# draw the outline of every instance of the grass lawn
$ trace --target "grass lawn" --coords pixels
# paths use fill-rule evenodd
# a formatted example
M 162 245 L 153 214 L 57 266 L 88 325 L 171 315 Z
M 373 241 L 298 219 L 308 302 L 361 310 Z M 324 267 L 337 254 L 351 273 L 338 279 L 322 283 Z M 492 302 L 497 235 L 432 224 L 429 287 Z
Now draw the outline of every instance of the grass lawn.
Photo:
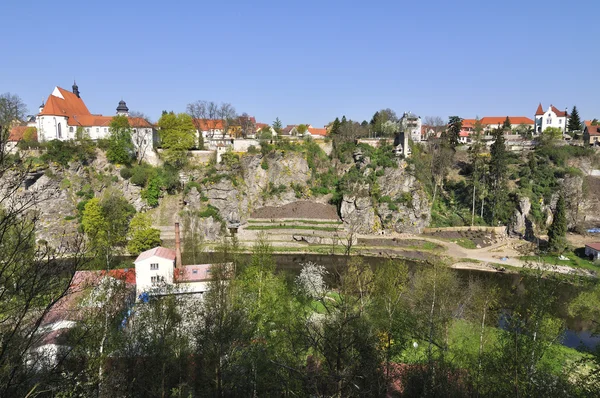
M 589 270 L 598 271 L 600 270 L 600 267 L 594 265 L 593 262 L 578 256 L 572 252 L 562 254 L 569 259 L 567 260 L 559 260 L 558 257 L 559 256 L 546 254 L 537 256 L 523 256 L 519 258 L 524 261 L 529 261 L 534 263 L 541 262 L 545 264 L 552 265 L 557 265 L 570 266 L 574 268 L 581 268 Z
M 471 240 L 467 238 L 460 238 L 458 239 L 452 239 L 451 242 L 453 242 L 464 248 L 469 249 L 475 249 L 477 248 L 475 243 Z
M 477 359 L 480 344 L 479 327 L 470 322 L 463 320 L 455 320 L 449 330 L 449 355 L 458 367 L 465 367 Z M 557 343 L 549 347 L 541 360 L 540 365 L 558 374 L 564 371 L 565 366 L 573 365 L 582 360 L 590 358 L 592 356 Z M 417 341 L 419 347 L 415 349 L 412 345 L 403 352 L 397 359 L 406 363 L 422 363 L 426 361 L 427 345 L 427 341 Z M 504 332 L 498 328 L 488 327 L 484 333 L 484 350 L 488 351 L 494 348 L 500 334 Z
M 257 226 L 249 226 L 244 229 L 249 230 L 271 230 L 282 229 L 305 230 L 312 230 L 327 231 L 334 232 L 340 229 L 336 227 L 325 227 L 307 226 L 289 225 L 281 224 L 279 225 Z
M 441 250 L 445 248 L 441 245 L 428 241 L 422 241 L 415 240 L 411 241 L 411 243 L 415 243 L 405 247 L 408 249 L 423 250 L 432 251 Z

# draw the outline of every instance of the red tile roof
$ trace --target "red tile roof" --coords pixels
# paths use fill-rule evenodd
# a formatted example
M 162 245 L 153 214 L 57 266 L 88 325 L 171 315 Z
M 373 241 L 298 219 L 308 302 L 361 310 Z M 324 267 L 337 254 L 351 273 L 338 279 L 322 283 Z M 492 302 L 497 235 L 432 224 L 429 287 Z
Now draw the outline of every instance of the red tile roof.
M 74 115 L 78 115 L 82 116 L 87 115 L 91 115 L 83 100 L 71 92 L 58 87 L 57 88 L 63 98 L 58 97 L 50 94 L 46 102 L 44 107 L 39 115 L 66 116 L 70 118 Z
M 143 252 L 138 256 L 134 262 L 135 263 L 145 260 L 154 256 L 170 260 L 175 260 L 176 254 L 174 250 L 162 247 L 157 247 Z
M 33 140 L 37 141 L 37 130 L 35 127 L 23 126 L 15 126 L 10 130 L 8 141 L 11 142 L 17 142 L 23 139 L 23 138 L 25 131 L 30 128 L 34 130 Z
M 519 124 L 533 125 L 534 121 L 528 117 L 516 116 L 508 116 L 512 126 L 521 125 Z M 482 125 L 499 125 L 503 124 L 506 119 L 506 116 L 502 117 L 483 117 L 481 120 Z
M 557 109 L 557 108 L 552 105 L 551 104 L 551 108 L 553 112 L 558 116 L 556 117 L 564 117 L 569 115 L 564 111 L 561 111 Z
M 308 132 L 312 135 L 321 136 L 325 137 L 327 133 L 327 129 L 325 128 L 308 128 Z
M 544 114 L 546 112 L 544 112 L 541 104 L 540 102 L 536 111 L 535 116 L 539 116 Z
M 223 128 L 223 120 L 217 119 L 219 120 L 211 119 L 199 119 L 195 118 L 193 119 L 194 125 L 195 127 L 201 131 L 220 130 L 224 129 Z
M 592 243 L 586 244 L 586 246 L 598 251 L 600 251 L 600 242 L 594 242 L 596 243 Z
M 465 128 L 470 128 L 474 127 L 474 125 L 476 121 L 476 119 L 463 119 L 462 122 L 462 127 Z

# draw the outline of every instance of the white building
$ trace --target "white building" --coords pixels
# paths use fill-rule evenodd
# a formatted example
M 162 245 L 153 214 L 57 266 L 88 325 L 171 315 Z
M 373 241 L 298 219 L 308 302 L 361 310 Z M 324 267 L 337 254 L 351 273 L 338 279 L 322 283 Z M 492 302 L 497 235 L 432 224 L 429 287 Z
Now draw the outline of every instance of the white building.
M 422 125 L 421 118 L 417 116 L 410 112 L 405 112 L 400 120 L 400 125 L 402 130 L 409 135 L 413 142 L 420 142 L 422 139 L 422 134 L 421 129 Z
M 110 133 L 110 123 L 114 117 L 91 114 L 81 97 L 78 86 L 73 84 L 73 93 L 56 86 L 45 103 L 40 106 L 39 113 L 36 119 L 38 139 L 41 142 L 57 139 L 62 141 L 76 139 L 80 133 L 93 140 L 107 138 Z M 135 117 L 129 117 L 129 111 L 125 102 L 121 100 L 117 109 L 117 115 L 127 116 L 132 130 L 132 138 L 136 151 L 145 150 L 151 150 L 154 137 L 154 130 L 152 125 L 143 118 Z
M 566 132 L 566 128 L 568 115 L 567 110 L 561 111 L 557 108 L 552 105 L 549 106 L 547 111 L 544 111 L 540 102 L 536 111 L 535 116 L 535 133 L 538 134 L 542 133 L 546 128 L 551 127 L 557 127 Z
M 183 266 L 181 262 L 181 255 L 179 231 L 179 224 L 175 223 L 175 240 L 176 250 L 160 247 L 156 247 L 141 253 L 135 261 L 136 292 L 138 297 L 143 293 L 152 294 L 172 294 L 195 293 L 203 293 L 208 290 L 211 279 L 211 264 L 188 265 Z

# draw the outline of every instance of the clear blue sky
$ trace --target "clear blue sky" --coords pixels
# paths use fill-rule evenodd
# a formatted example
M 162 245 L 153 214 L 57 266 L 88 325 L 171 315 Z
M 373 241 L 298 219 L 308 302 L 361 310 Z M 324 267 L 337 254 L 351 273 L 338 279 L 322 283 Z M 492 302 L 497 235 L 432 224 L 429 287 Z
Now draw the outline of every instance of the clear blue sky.
M 375 111 L 388 106 L 398 113 L 409 110 L 422 116 L 532 116 L 539 102 L 546 108 L 551 102 L 560 109 L 577 105 L 583 118 L 600 118 L 600 33 L 597 22 L 600 15 L 600 1 L 505 0 L 433 1 L 226 1 L 137 1 L 64 1 L 2 0 L 0 30 L 0 92 L 20 94 L 32 114 L 56 85 L 69 89 L 75 77 L 90 112 L 111 115 L 122 97 L 131 110 L 143 111 L 156 121 L 163 109 L 183 112 L 187 103 L 200 99 L 231 102 L 238 111 L 255 115 L 259 121 L 270 123 L 278 116 L 284 124 L 310 123 L 318 127 L 340 115 L 360 121 L 370 118 Z

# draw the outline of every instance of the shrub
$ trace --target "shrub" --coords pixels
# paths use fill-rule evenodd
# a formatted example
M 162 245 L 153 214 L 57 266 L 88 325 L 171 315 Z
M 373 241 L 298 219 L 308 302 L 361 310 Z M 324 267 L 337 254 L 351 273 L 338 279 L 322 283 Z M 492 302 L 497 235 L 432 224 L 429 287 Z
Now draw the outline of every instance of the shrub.
M 201 193 L 201 187 L 199 183 L 195 182 L 192 181 L 187 183 L 184 188 L 184 194 L 187 195 L 191 190 L 191 189 L 195 187 L 199 193 L 200 191 Z
M 221 219 L 220 216 L 219 210 L 215 207 L 209 204 L 205 210 L 199 212 L 198 215 L 203 218 L 213 217 L 214 219 L 219 220 Z
M 133 173 L 131 168 L 127 167 L 124 167 L 120 169 L 120 174 L 123 179 L 127 180 L 132 177 Z
M 146 201 L 149 206 L 154 207 L 158 205 L 160 195 L 161 181 L 158 176 L 153 176 L 148 182 L 147 186 L 141 193 L 142 198 Z
M 247 152 L 250 154 L 255 154 L 259 153 L 259 150 L 255 147 L 257 146 L 252 145 L 250 147 L 249 145 Z
M 145 186 L 150 176 L 149 174 L 150 174 L 149 170 L 145 167 L 141 166 L 135 166 L 133 170 L 132 169 L 132 174 L 130 178 L 130 182 L 135 185 L 140 186 Z
M 269 165 L 267 160 L 268 159 L 264 158 L 263 159 L 261 162 L 261 167 L 263 170 L 267 170 L 269 169 Z

